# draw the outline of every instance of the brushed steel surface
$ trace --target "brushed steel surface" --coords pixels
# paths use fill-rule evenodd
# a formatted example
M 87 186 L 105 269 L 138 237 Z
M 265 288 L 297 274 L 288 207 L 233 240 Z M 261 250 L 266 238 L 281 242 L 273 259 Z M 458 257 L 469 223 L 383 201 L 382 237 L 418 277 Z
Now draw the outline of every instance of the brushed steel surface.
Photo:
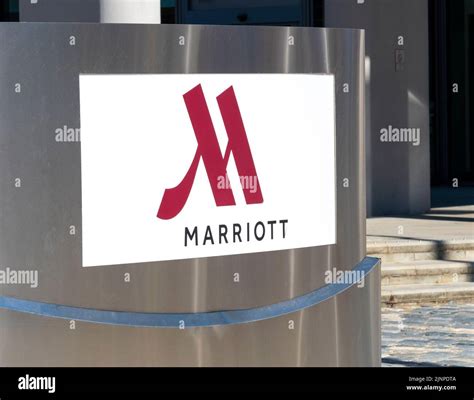
M 76 321 L 75 329 L 70 329 L 70 321 L 43 317 L 0 309 L 0 366 L 292 366 L 332 366 L 356 367 L 381 366 L 380 344 L 380 270 L 379 265 L 366 279 L 364 288 L 352 287 L 341 294 L 311 308 L 276 318 L 244 324 L 183 329 L 142 328 L 96 324 Z M 294 329 L 289 329 L 292 323 Z
M 167 313 L 187 313 L 250 309 L 287 301 L 325 286 L 325 271 L 332 269 L 351 270 L 365 257 L 364 53 L 364 32 L 356 30 L 302 28 L 94 24 L 0 24 L 0 46 L 0 268 L 37 269 L 39 273 L 39 288 L 16 285 L 0 285 L 0 295 L 68 306 L 114 311 Z M 81 218 L 80 143 L 59 143 L 55 141 L 55 130 L 64 126 L 79 128 L 79 73 L 332 73 L 336 81 L 337 245 L 294 250 L 190 260 L 90 268 L 81 268 Z M 377 267 L 366 279 L 364 288 L 355 286 L 319 304 L 294 313 L 256 322 L 181 329 L 151 328 L 107 325 L 76 321 L 73 330 L 69 321 L 0 309 L 0 365 L 97 366 L 221 365 L 356 366 L 380 366 L 380 271 Z M 235 272 L 240 273 L 240 284 L 232 281 Z M 185 36 L 186 46 L 179 46 L 179 36 Z M 350 93 L 343 93 L 344 83 L 349 83 Z M 294 36 L 294 46 L 288 44 L 288 36 Z M 131 273 L 129 284 L 124 279 L 124 273 Z M 21 187 L 15 187 L 15 179 L 21 179 Z M 75 235 L 69 235 L 72 224 L 76 229 Z
M 304 295 L 290 299 L 286 301 L 261 307 L 241 310 L 225 310 L 212 312 L 190 313 L 152 313 L 113 311 L 74 307 L 2 296 L 0 296 L 0 309 L 16 311 L 40 316 L 93 323 L 141 327 L 170 328 L 188 328 L 244 324 L 276 318 L 281 316 L 298 312 L 315 306 L 339 295 L 356 284 L 355 279 L 344 282 L 330 284 Z M 364 284 L 366 276 L 374 271 L 380 260 L 376 258 L 366 257 L 351 271 L 357 274 L 357 282 Z
M 307 28 L 188 26 L 182 25 L 54 24 L 0 24 L 0 37 L 11 38 L 0 42 L 0 268 L 39 269 L 39 287 L 35 289 L 23 286 L 0 285 L 1 295 L 81 307 L 114 310 L 152 312 L 197 312 L 258 307 L 286 300 L 312 291 L 324 285 L 324 272 L 330 268 L 351 269 L 365 256 L 365 162 L 363 141 L 364 117 L 364 63 L 363 31 Z M 81 268 L 81 222 L 80 143 L 56 143 L 55 129 L 65 126 L 79 128 L 79 92 L 78 77 L 80 73 L 334 73 L 336 78 L 337 182 L 337 245 L 276 252 L 97 268 Z M 233 275 L 240 272 L 240 284 L 233 283 Z M 343 94 L 342 85 L 347 82 L 351 92 Z M 132 275 L 130 283 L 123 282 L 126 271 Z M 179 36 L 186 37 L 186 46 L 179 46 Z M 294 36 L 295 46 L 288 46 L 289 35 Z M 70 225 L 76 226 L 76 235 L 69 235 Z M 15 93 L 15 83 L 21 83 L 21 93 Z M 21 188 L 15 187 L 15 178 L 21 178 Z M 343 188 L 344 178 L 349 179 L 349 187 Z M 69 45 L 72 35 L 76 45 Z

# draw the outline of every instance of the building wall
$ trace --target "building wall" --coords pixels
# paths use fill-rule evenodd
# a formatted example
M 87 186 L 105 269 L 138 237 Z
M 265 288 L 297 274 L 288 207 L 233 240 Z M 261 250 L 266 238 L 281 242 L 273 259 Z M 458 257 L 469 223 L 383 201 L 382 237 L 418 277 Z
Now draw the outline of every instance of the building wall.
M 32 3 L 31 0 L 20 0 L 20 20 L 26 22 L 102 22 L 125 23 L 160 23 L 160 0 L 135 0 L 132 2 L 128 0 L 43 0 Z
M 430 141 L 429 118 L 429 59 L 428 0 L 366 0 L 360 5 L 357 0 L 325 0 L 325 27 L 358 28 L 366 29 L 367 72 L 368 84 L 367 97 L 368 109 L 366 148 L 367 152 L 367 207 L 369 216 L 422 213 L 430 209 Z M 39 1 L 37 5 L 31 5 L 29 0 L 21 0 L 20 17 L 22 21 L 100 21 L 99 0 L 69 0 L 66 8 L 64 0 Z M 397 128 L 420 128 L 421 140 L 419 147 L 409 143 L 380 142 L 380 130 L 390 126 Z M 405 61 L 396 66 L 396 51 Z M 398 36 L 405 38 L 403 46 L 397 45 Z M 204 23 L 200 20 L 193 23 Z
M 429 24 L 428 0 L 365 0 L 362 5 L 355 0 L 325 0 L 325 26 L 330 27 L 361 28 L 366 30 L 366 63 L 368 83 L 367 100 L 369 106 L 366 143 L 367 153 L 367 179 L 368 215 L 372 216 L 421 213 L 430 209 L 430 141 L 429 118 Z M 421 139 L 419 147 L 408 143 L 382 142 L 380 130 L 391 126 L 395 128 L 421 128 Z M 404 44 L 398 45 L 398 36 L 403 36 Z M 397 51 L 400 62 L 397 69 L 396 59 Z
M 100 0 L 53 0 L 43 1 L 39 0 L 36 4 L 32 4 L 30 0 L 20 0 L 20 21 L 29 22 L 100 22 Z

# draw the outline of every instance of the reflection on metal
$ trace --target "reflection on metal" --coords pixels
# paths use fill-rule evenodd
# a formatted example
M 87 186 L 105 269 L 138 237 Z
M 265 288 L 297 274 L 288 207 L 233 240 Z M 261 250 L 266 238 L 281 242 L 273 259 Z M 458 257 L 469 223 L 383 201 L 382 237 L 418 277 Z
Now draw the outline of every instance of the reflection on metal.
M 0 297 L 0 308 L 28 313 L 41 316 L 67 319 L 71 320 L 118 325 L 126 325 L 140 327 L 155 327 L 178 328 L 182 325 L 186 327 L 204 327 L 239 324 L 265 320 L 301 311 L 314 306 L 340 294 L 357 283 L 355 282 L 346 282 L 327 285 L 310 293 L 279 303 L 253 309 L 194 313 L 145 313 L 108 311 L 88 309 L 17 299 L 9 297 Z M 362 273 L 364 282 L 366 277 L 378 265 L 378 259 L 372 258 L 366 258 L 352 270 Z
M 0 43 L 0 246 L 0 268 L 39 270 L 39 286 L 35 289 L 21 285 L 0 285 L 2 297 L 83 309 L 136 313 L 181 314 L 214 312 L 221 316 L 233 310 L 253 310 L 291 301 L 325 287 L 325 272 L 334 268 L 342 271 L 354 269 L 365 258 L 364 61 L 363 32 L 354 30 L 260 27 L 219 27 L 178 25 L 62 24 L 1 24 L 0 36 L 15 38 Z M 79 73 L 249 73 L 334 73 L 336 81 L 337 245 L 274 252 L 100 268 L 81 268 L 81 220 L 80 143 L 58 140 L 57 130 L 79 128 Z M 99 323 L 77 322 L 75 331 L 63 319 L 0 309 L 1 328 L 0 365 L 293 365 L 370 366 L 380 364 L 379 270 L 368 273 L 363 289 L 355 286 L 307 308 L 261 321 L 208 327 L 180 327 L 176 329 L 117 326 Z M 350 83 L 350 93 L 342 91 L 343 83 Z M 235 284 L 232 278 L 238 271 L 241 283 Z M 288 36 L 294 36 L 294 45 L 289 48 Z M 185 45 L 180 45 L 179 37 L 185 37 Z M 130 282 L 123 279 L 129 272 Z

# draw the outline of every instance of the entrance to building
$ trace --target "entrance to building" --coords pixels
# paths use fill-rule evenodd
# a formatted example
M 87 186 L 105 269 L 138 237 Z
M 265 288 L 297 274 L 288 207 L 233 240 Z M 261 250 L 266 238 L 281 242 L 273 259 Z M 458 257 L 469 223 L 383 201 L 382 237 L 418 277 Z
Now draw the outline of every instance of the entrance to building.
M 469 139 L 470 149 L 469 153 L 470 157 L 470 173 L 468 179 L 473 186 L 474 184 L 474 76 L 469 76 L 470 85 L 470 89 L 468 95 L 468 103 L 470 106 L 468 114 L 469 118 Z M 469 21 L 469 30 L 470 34 L 469 38 L 470 48 L 469 54 L 470 54 L 468 71 L 474 72 L 474 10 L 470 16 Z M 472 8 L 474 9 L 474 3 Z
M 214 0 L 177 0 L 177 22 L 189 24 L 217 24 L 240 25 L 261 25 L 284 26 L 321 26 L 323 21 L 323 0 L 228 0 L 224 1 Z
M 18 0 L 3 0 L 1 1 L 0 2 L 0 21 L 7 21 L 11 22 L 18 21 L 19 19 L 19 13 Z
M 474 77 L 470 76 L 474 68 L 474 0 L 461 0 L 457 1 L 441 0 L 433 0 L 429 3 L 432 8 L 431 13 L 431 125 L 431 147 L 432 185 L 445 185 L 474 186 Z

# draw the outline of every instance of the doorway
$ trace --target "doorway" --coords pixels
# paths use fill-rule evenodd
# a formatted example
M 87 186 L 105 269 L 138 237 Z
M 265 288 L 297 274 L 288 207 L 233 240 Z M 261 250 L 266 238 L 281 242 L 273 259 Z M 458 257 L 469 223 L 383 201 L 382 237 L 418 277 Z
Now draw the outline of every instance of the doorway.
M 431 59 L 430 64 L 431 88 L 430 92 L 431 102 L 431 151 L 432 185 L 437 186 L 443 185 L 474 186 L 474 78 L 471 73 L 474 69 L 474 0 L 461 0 L 457 1 L 443 0 L 430 0 L 430 22 L 431 20 L 430 45 Z

